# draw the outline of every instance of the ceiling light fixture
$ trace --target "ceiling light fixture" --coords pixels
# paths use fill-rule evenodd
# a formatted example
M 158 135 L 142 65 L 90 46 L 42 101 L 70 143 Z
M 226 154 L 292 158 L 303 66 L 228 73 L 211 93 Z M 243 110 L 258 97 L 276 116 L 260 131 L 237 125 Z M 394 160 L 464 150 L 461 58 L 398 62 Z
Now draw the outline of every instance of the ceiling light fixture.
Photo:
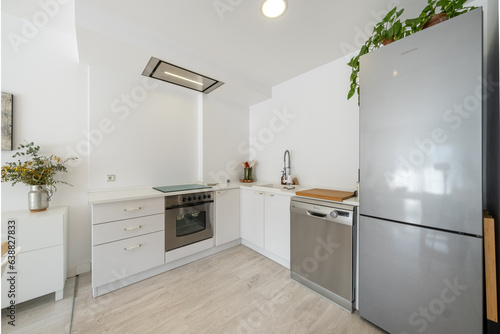
M 199 85 L 203 85 L 203 83 L 186 78 L 169 72 L 165 71 L 164 72 L 165 74 L 178 78 L 194 83 Z
M 166 62 L 152 56 L 142 74 L 142 75 L 160 80 L 194 90 L 208 94 L 225 83 L 214 79 L 213 79 Z
M 285 0 L 265 0 L 262 5 L 261 7 L 261 11 L 263 15 L 269 18 L 276 18 L 280 16 L 286 11 L 287 7 L 287 1 Z

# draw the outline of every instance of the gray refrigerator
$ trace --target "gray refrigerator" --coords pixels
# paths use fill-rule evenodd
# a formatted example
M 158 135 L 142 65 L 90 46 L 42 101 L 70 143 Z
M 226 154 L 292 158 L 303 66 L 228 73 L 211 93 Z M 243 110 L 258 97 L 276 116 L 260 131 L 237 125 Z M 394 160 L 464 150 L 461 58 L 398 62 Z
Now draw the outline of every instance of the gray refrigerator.
M 390 333 L 406 334 L 411 333 L 482 333 L 483 323 L 482 132 L 482 9 L 479 8 L 371 52 L 360 59 L 360 209 L 359 236 L 359 312 L 362 317 Z

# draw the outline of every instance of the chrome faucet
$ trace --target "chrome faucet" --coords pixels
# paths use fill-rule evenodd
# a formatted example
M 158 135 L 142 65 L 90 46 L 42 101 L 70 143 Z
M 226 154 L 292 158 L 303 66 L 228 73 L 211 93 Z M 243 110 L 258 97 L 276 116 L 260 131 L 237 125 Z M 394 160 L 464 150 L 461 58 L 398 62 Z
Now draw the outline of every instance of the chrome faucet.
M 284 154 L 284 163 L 283 174 L 285 182 L 286 182 L 287 178 L 290 174 L 290 153 L 287 149 Z

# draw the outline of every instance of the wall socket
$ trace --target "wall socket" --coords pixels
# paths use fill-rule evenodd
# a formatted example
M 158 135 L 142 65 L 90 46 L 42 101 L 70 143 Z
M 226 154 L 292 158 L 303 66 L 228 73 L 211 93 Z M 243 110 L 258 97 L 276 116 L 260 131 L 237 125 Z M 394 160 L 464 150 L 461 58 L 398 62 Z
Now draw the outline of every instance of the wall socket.
M 116 179 L 116 175 L 112 174 L 110 174 L 106 176 L 106 181 L 109 182 L 114 182 Z

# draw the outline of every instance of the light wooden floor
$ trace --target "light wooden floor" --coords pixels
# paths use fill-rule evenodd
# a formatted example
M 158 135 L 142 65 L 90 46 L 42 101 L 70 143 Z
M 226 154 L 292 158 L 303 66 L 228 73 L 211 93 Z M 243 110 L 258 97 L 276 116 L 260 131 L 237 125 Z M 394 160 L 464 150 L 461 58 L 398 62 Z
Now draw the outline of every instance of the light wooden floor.
M 94 299 L 91 295 L 91 274 L 80 275 L 78 291 L 76 298 L 72 333 L 167 333 L 171 334 L 228 333 L 336 333 L 368 334 L 384 332 L 360 318 L 357 313 L 350 314 L 334 304 L 290 279 L 288 270 L 278 264 L 241 245 L 209 257 L 159 275 Z
M 65 282 L 64 297 L 62 300 L 56 302 L 54 293 L 49 294 L 35 299 L 18 304 L 16 310 L 16 316 L 15 327 L 8 324 L 9 318 L 6 317 L 7 312 L 4 308 L 2 311 L 2 318 L 1 333 L 29 334 L 44 334 L 48 333 L 59 334 L 66 334 L 70 333 L 70 329 L 75 285 L 75 277 L 71 277 Z

